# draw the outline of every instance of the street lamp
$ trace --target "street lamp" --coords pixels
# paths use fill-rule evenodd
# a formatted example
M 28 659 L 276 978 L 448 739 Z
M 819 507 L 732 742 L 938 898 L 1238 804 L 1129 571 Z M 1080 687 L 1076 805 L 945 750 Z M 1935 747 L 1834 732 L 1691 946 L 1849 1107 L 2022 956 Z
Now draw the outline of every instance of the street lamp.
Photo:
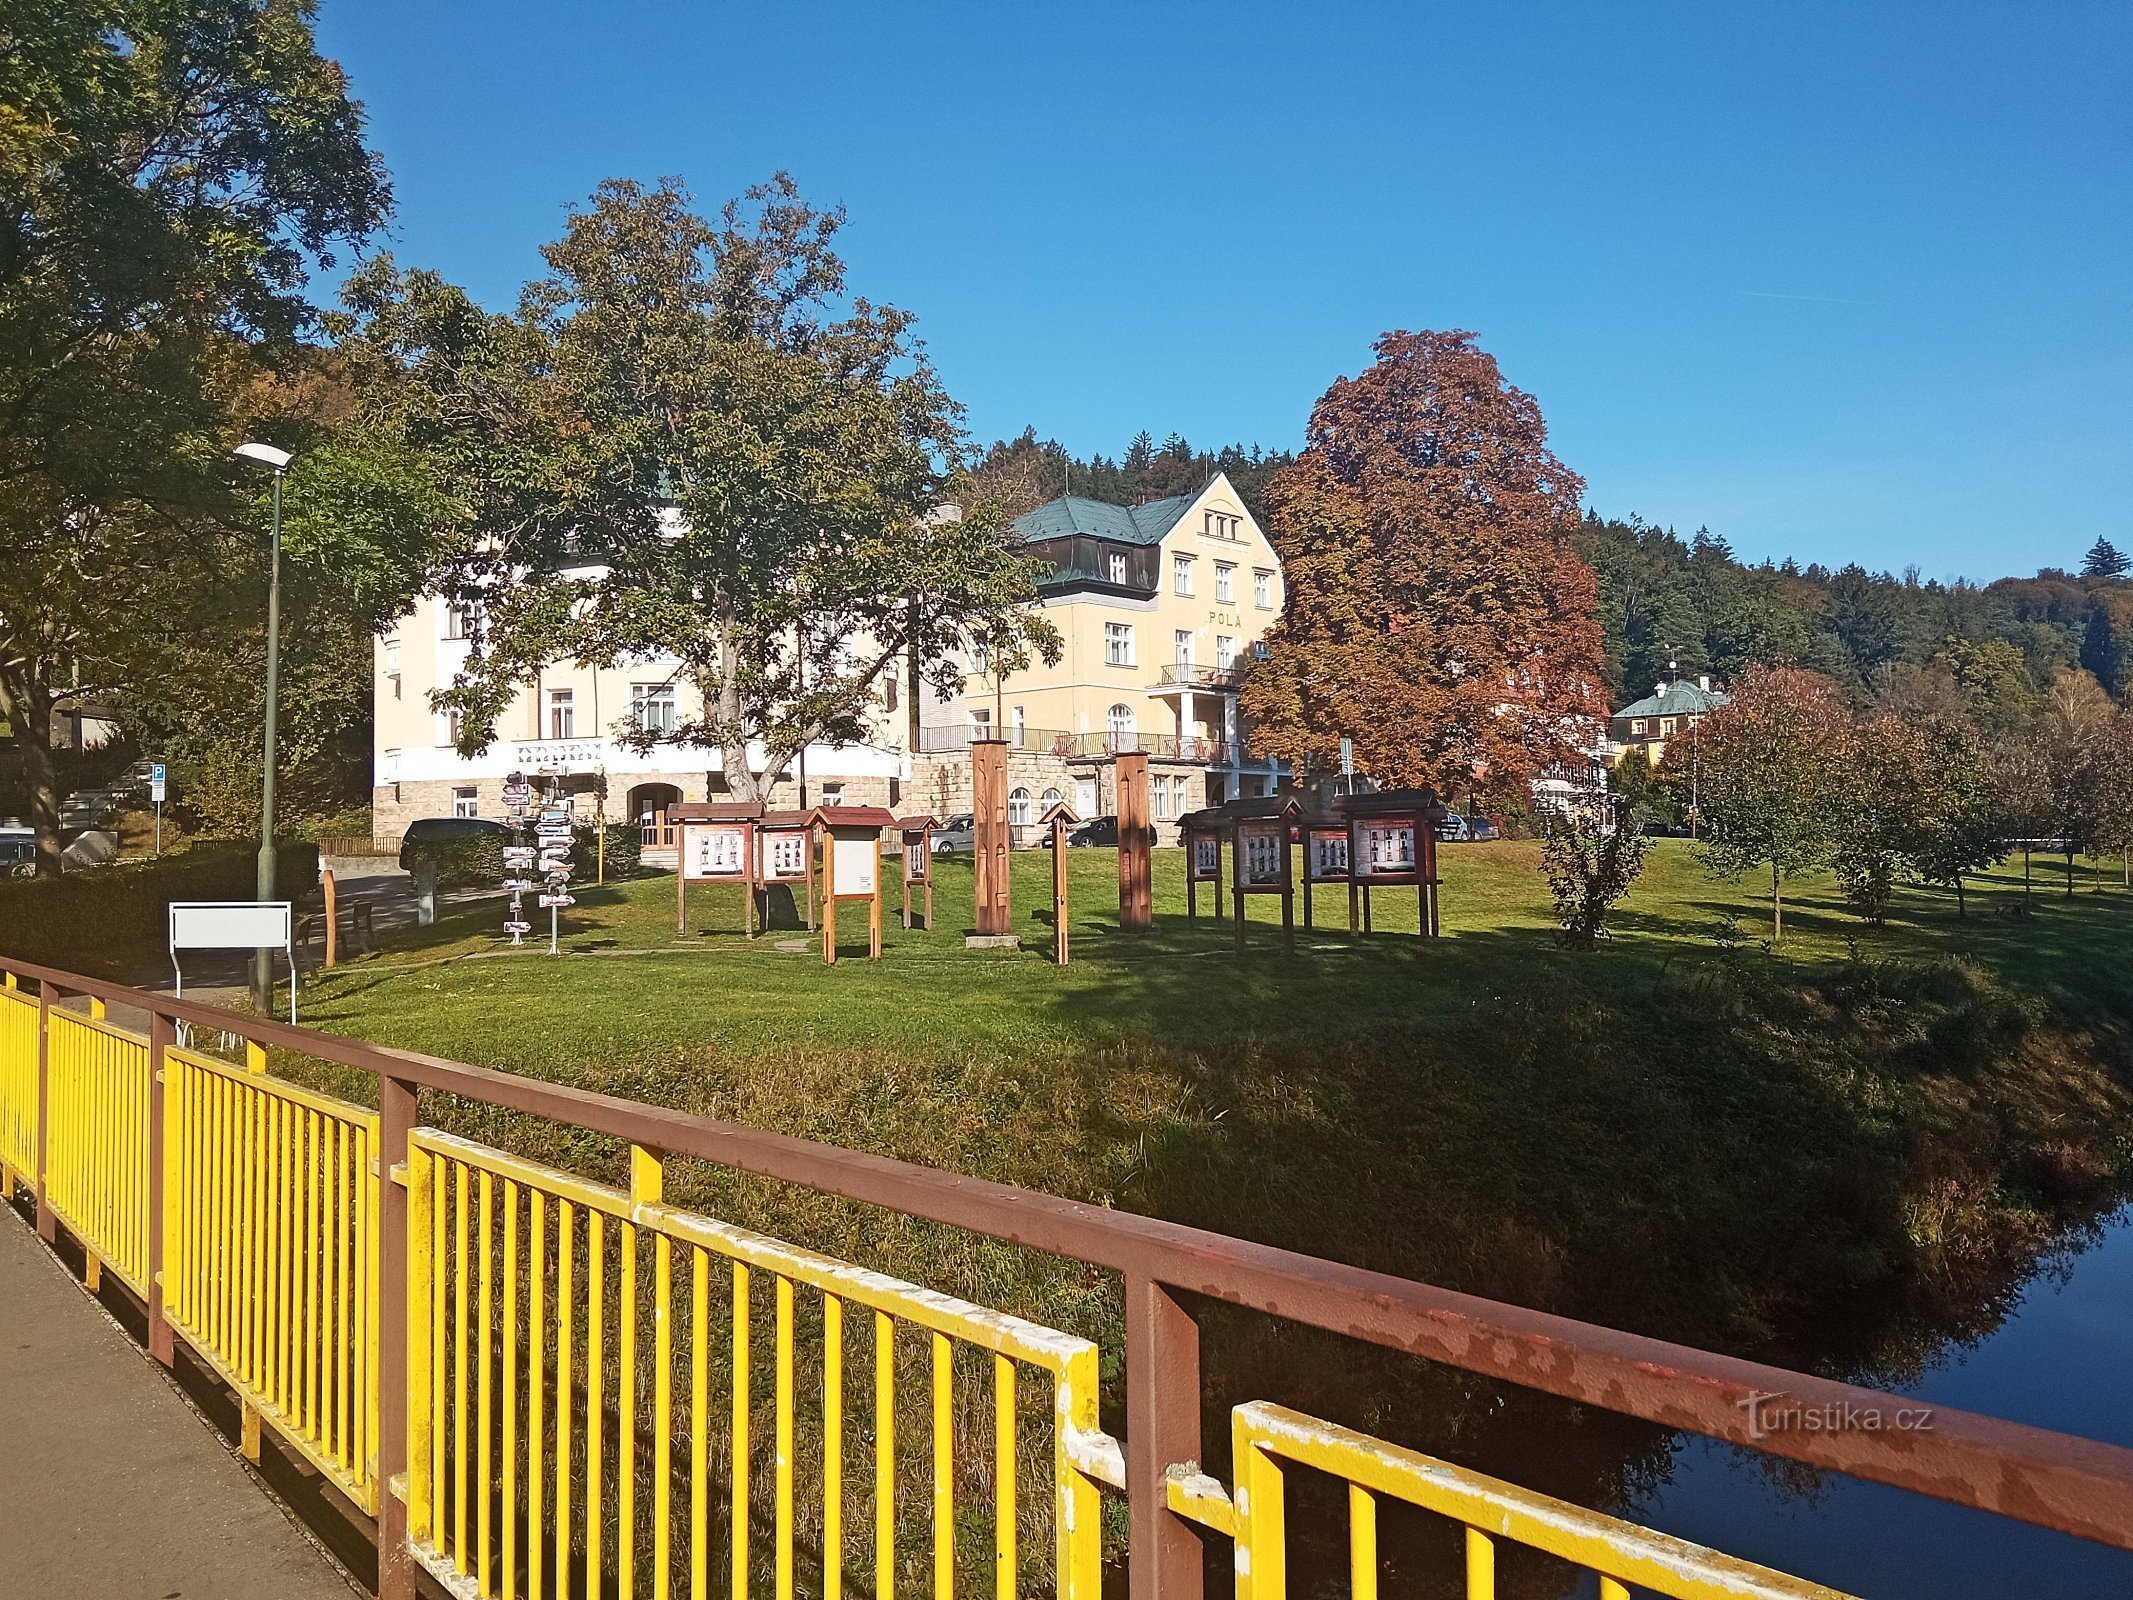
M 255 895 L 261 902 L 273 899 L 276 882 L 276 858 L 274 844 L 278 679 L 278 642 L 280 614 L 281 513 L 282 481 L 293 458 L 292 453 L 264 443 L 248 442 L 234 448 L 233 457 L 272 473 L 272 532 L 267 619 L 261 833 Z M 272 952 L 263 948 L 254 952 L 253 985 L 255 1004 L 262 1013 L 272 1010 Z

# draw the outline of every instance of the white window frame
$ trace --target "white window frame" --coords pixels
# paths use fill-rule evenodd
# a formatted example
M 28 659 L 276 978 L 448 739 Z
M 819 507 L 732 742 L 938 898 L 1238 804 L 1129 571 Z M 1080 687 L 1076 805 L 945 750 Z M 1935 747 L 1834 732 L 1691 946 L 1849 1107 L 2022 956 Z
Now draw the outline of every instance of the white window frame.
M 678 696 L 673 682 L 660 683 L 632 683 L 631 688 L 631 725 L 638 731 L 672 733 L 679 724 Z M 664 715 L 655 724 L 647 719 L 647 707 L 664 706 Z
M 1106 665 L 1130 667 L 1134 665 L 1134 627 L 1130 624 L 1106 621 L 1104 625 L 1105 659 Z
M 1218 671 L 1228 671 L 1236 664 L 1236 639 L 1231 635 L 1217 635 L 1215 641 L 1215 664 Z
M 1025 746 L 1027 729 L 1027 720 L 1025 707 L 1018 704 L 1013 707 L 1011 712 L 1014 744 L 1018 747 Z
M 1128 583 L 1129 562 L 1125 552 L 1113 550 L 1107 553 L 1107 567 L 1108 579 L 1112 584 L 1122 586 Z
M 476 786 L 455 786 L 452 791 L 452 816 L 456 818 L 475 819 L 479 817 L 479 792 Z
M 1026 787 L 1017 787 L 1009 795 L 1007 804 L 1008 822 L 1011 827 L 1030 827 L 1034 820 L 1033 798 Z
M 1189 667 L 1193 665 L 1196 630 L 1188 629 L 1176 629 L 1173 638 L 1174 664 L 1180 667 Z
M 1137 719 L 1133 706 L 1124 702 L 1115 702 L 1107 709 L 1106 718 L 1107 736 L 1114 741 L 1130 739 L 1137 741 Z
M 1187 554 L 1174 554 L 1173 559 L 1173 577 L 1174 593 L 1181 597 L 1191 597 L 1194 592 L 1194 558 Z
M 822 786 L 820 804 L 824 806 L 842 806 L 845 802 L 845 783 L 841 780 L 824 781 Z
M 1217 603 L 1230 604 L 1235 603 L 1235 563 L 1217 562 L 1215 566 L 1215 599 Z
M 567 740 L 575 738 L 575 700 L 573 688 L 551 688 L 547 693 L 548 705 L 547 729 L 550 740 Z
M 1254 607 L 1264 610 L 1273 610 L 1273 572 L 1268 569 L 1254 569 Z
M 1151 782 L 1151 810 L 1154 821 L 1170 821 L 1169 786 L 1159 774 Z

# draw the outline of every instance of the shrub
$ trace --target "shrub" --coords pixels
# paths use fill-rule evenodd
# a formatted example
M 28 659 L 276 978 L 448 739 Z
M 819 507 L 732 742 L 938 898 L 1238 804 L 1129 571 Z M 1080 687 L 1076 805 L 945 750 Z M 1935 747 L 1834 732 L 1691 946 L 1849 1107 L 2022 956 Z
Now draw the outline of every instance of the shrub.
M 1604 936 L 1607 913 L 1624 896 L 1641 873 L 1649 843 L 1635 809 L 1601 792 L 1582 796 L 1565 811 L 1549 816 L 1543 831 L 1542 867 L 1548 878 L 1564 944 L 1573 948 L 1590 949 Z

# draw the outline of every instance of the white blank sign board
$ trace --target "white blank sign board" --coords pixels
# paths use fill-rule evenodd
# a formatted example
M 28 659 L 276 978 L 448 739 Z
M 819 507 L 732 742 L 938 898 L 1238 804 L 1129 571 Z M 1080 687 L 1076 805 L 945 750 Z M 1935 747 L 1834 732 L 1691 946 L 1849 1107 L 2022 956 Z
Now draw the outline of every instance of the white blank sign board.
M 876 841 L 872 839 L 836 839 L 834 843 L 834 891 L 839 897 L 869 895 L 875 892 Z
M 169 946 L 177 981 L 177 992 L 182 998 L 183 974 L 177 957 L 180 950 L 237 950 L 282 949 L 290 964 L 290 1021 L 296 1022 L 297 984 L 292 932 L 292 908 L 289 902 L 172 902 L 169 907 Z
M 251 949 L 288 947 L 291 937 L 291 906 L 287 903 L 172 903 L 169 908 L 171 949 Z

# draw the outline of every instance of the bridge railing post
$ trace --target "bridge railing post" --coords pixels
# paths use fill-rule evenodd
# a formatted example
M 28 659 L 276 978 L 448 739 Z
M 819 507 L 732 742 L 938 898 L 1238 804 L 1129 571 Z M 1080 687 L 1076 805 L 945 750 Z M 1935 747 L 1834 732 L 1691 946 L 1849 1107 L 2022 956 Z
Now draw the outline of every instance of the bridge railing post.
M 378 1383 L 378 1600 L 415 1600 L 417 1564 L 408 1537 L 409 1352 L 408 1347 L 408 1193 L 406 1185 L 412 1131 L 417 1119 L 417 1094 L 414 1084 L 387 1076 L 380 1078 L 379 1207 L 376 1348 Z
M 166 1154 L 167 1102 L 165 1085 L 167 1052 L 175 1046 L 175 1021 L 158 1010 L 150 1013 L 149 1151 L 147 1241 L 147 1319 L 148 1349 L 152 1358 L 167 1367 L 175 1363 L 174 1333 L 166 1317 L 164 1275 L 172 1229 L 170 1212 L 173 1196 L 168 1180 Z
M 35 1195 L 37 1236 L 48 1245 L 57 1241 L 57 1219 L 49 1201 L 49 1151 L 52 1119 L 50 1085 L 52 1012 L 65 993 L 47 979 L 39 982 L 39 1010 Z
M 1137 1274 L 1127 1276 L 1126 1376 L 1127 1388 L 1126 1474 L 1129 1504 L 1129 1593 L 1132 1600 L 1202 1600 L 1203 1548 L 1196 1530 L 1168 1508 L 1167 1473 L 1171 1465 L 1201 1460 L 1201 1410 L 1199 1331 L 1195 1315 L 1167 1285 Z

